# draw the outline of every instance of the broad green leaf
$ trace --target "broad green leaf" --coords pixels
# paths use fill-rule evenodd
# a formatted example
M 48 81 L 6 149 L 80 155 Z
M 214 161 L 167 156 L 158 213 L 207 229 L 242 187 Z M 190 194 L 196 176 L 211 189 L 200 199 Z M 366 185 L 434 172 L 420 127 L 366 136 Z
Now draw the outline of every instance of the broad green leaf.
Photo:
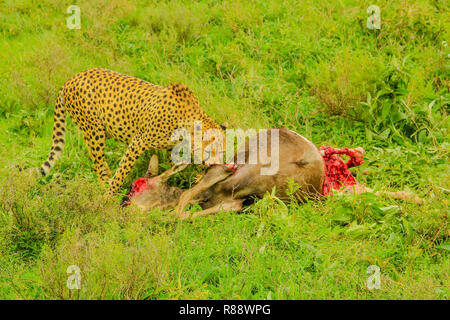
M 394 214 L 400 212 L 400 208 L 398 206 L 394 205 L 392 206 L 378 208 L 385 214 Z
M 438 248 L 443 249 L 449 251 L 450 251 L 450 243 L 445 243 L 440 245 L 436 248 Z
M 351 209 L 347 207 L 338 207 L 335 212 L 335 213 L 331 218 L 331 220 L 336 222 L 343 223 L 349 223 L 351 219 Z

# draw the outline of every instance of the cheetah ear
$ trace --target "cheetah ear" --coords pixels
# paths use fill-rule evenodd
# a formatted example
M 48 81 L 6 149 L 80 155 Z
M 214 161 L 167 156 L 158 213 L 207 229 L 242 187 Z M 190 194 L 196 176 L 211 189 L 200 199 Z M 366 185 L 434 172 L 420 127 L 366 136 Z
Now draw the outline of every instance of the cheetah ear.
M 146 175 L 151 177 L 159 175 L 158 174 L 158 170 L 159 162 L 158 157 L 155 153 L 151 158 L 149 164 L 148 170 Z

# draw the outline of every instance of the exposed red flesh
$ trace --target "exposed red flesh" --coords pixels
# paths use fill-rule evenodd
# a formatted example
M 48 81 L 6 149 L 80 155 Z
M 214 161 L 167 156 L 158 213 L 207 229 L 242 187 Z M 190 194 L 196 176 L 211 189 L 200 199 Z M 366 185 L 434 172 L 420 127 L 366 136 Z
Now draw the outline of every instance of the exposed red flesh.
M 133 182 L 131 189 L 131 192 L 138 193 L 142 191 L 146 188 L 147 183 L 145 178 L 139 178 Z
M 136 194 L 146 189 L 147 185 L 147 182 L 145 178 L 139 178 L 133 182 L 130 190 L 128 194 L 122 198 L 121 206 L 124 207 L 130 205 L 131 201 L 131 197 L 132 197 Z
M 324 160 L 325 166 L 325 176 L 322 193 L 325 196 L 333 194 L 333 190 L 340 190 L 344 187 L 345 189 L 349 190 L 358 183 L 349 170 L 349 168 L 362 164 L 363 162 L 364 149 L 360 148 L 352 149 L 344 148 L 340 149 L 336 149 L 329 146 L 323 146 L 319 149 Z M 346 155 L 351 158 L 345 163 L 342 158 L 339 157 L 338 154 Z

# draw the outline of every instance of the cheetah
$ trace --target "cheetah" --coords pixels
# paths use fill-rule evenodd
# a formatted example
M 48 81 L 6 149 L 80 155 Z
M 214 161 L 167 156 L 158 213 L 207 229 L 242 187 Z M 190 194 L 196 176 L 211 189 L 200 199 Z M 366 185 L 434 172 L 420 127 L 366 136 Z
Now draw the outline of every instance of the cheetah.
M 196 121 L 201 121 L 203 132 L 209 129 L 217 129 L 223 131 L 224 127 L 216 124 L 200 107 L 198 101 L 190 89 L 183 84 L 173 84 L 167 87 L 155 85 L 140 79 L 113 71 L 105 69 L 96 68 L 87 70 L 79 73 L 67 80 L 59 92 L 55 106 L 52 145 L 48 158 L 39 169 L 42 175 L 46 176 L 62 154 L 65 142 L 65 115 L 69 114 L 82 133 L 99 180 L 103 183 L 109 183 L 108 194 L 113 194 L 119 190 L 138 157 L 145 151 L 149 149 L 169 149 L 174 143 L 171 139 L 172 131 L 182 127 L 192 131 L 190 127 Z M 104 155 L 105 139 L 111 137 L 125 143 L 128 147 L 115 174 L 111 180 L 111 172 Z

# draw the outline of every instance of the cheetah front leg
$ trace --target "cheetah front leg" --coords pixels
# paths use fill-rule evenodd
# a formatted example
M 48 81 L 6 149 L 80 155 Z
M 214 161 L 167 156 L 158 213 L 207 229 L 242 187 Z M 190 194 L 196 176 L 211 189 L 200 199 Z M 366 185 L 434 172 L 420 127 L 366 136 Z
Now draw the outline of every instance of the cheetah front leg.
M 146 150 L 153 146 L 143 139 L 139 138 L 136 138 L 132 140 L 120 162 L 119 166 L 114 176 L 111 181 L 107 194 L 111 195 L 117 192 L 123 184 L 125 179 L 131 170 L 135 162 L 140 155 Z

